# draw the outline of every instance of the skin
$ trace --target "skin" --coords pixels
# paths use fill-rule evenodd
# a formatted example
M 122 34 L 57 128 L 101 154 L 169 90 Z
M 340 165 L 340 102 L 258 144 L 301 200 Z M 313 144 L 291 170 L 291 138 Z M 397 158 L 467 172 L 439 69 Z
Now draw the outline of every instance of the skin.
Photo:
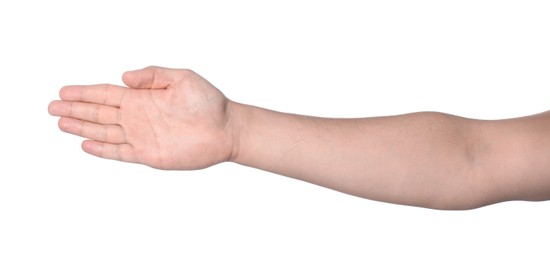
M 196 170 L 229 161 L 306 181 L 364 198 L 393 203 L 438 209 L 469 209 L 509 200 L 550 200 L 550 123 L 550 112 L 520 118 L 491 121 L 469 119 L 440 113 L 426 112 L 384 117 L 348 119 L 332 119 L 282 113 L 229 101 L 217 88 L 191 70 L 148 67 L 144 69 L 123 73 L 123 81 L 127 87 L 105 84 L 86 86 L 65 86 L 60 91 L 60 100 L 52 101 L 48 108 L 50 115 L 59 116 L 59 127 L 62 131 L 87 138 L 81 145 L 85 152 L 103 158 L 142 164 L 165 170 Z

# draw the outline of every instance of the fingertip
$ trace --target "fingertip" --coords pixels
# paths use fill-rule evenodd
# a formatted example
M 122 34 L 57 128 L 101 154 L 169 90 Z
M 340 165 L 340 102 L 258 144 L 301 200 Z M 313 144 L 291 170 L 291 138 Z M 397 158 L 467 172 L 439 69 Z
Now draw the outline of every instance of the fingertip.
M 99 143 L 97 141 L 89 140 L 84 140 L 81 145 L 82 150 L 86 152 L 87 153 L 94 155 L 98 155 L 99 152 L 101 148 Z
M 58 116 L 60 115 L 60 111 L 59 104 L 60 101 L 56 100 L 52 101 L 51 101 L 48 106 L 48 113 L 53 116 Z
M 68 126 L 67 125 L 67 120 L 65 118 L 61 117 L 58 121 L 58 125 L 59 129 L 65 132 Z
M 73 101 L 78 100 L 81 98 L 82 90 L 80 87 L 81 86 L 75 86 L 67 85 L 69 86 L 64 86 L 60 89 L 59 94 L 60 99 L 63 100 Z
M 83 142 L 82 140 L 81 147 L 85 152 L 89 147 L 89 144 L 90 140 L 84 140 Z
M 53 105 L 54 107 L 54 102 L 56 101 L 51 101 L 48 105 L 48 113 L 53 116 L 54 116 L 53 112 L 54 110 Z
M 64 100 L 68 98 L 68 93 L 67 95 L 68 90 L 68 86 L 65 86 L 60 89 L 58 94 L 61 99 Z
M 134 85 L 133 84 L 133 75 L 135 71 L 127 71 L 122 74 L 122 80 L 126 86 Z
M 157 89 L 163 89 L 169 86 L 172 82 L 174 78 L 173 72 L 177 70 L 168 69 L 163 67 L 155 66 L 149 66 L 142 69 L 130 71 L 123 73 L 122 78 L 123 82 L 130 88 Z
M 128 86 L 130 87 L 139 86 L 141 82 L 139 76 L 145 72 L 153 71 L 157 69 L 159 67 L 155 66 L 147 66 L 147 67 L 140 69 L 127 71 L 123 73 L 122 78 L 123 82 Z
M 132 70 L 124 72 L 122 76 L 122 79 L 125 85 L 131 88 L 142 88 L 144 84 L 144 82 L 147 78 L 147 75 L 143 75 L 149 67 L 145 68 L 136 70 Z

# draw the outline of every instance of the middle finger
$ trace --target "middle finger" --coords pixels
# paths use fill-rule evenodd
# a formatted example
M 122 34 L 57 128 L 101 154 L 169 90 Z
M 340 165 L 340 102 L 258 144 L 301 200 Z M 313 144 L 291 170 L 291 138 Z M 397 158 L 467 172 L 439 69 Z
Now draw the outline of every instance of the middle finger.
M 83 120 L 90 122 L 102 124 L 118 124 L 119 118 L 119 108 L 109 106 L 90 103 L 75 102 L 65 101 L 55 101 L 50 104 L 50 113 L 55 116 L 68 117 Z

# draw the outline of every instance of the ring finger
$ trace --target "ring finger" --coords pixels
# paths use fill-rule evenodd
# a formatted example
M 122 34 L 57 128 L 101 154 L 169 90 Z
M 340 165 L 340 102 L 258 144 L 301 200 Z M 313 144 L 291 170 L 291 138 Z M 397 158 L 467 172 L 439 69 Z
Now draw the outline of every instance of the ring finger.
M 65 132 L 80 136 L 85 138 L 113 144 L 121 144 L 126 143 L 125 136 L 123 129 L 118 125 L 107 125 L 97 124 L 73 118 L 61 117 L 58 123 L 61 130 Z

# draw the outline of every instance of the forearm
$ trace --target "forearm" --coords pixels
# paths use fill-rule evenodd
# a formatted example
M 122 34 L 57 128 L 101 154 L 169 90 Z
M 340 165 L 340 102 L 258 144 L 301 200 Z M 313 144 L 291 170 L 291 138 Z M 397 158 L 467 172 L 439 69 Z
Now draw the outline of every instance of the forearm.
M 366 198 L 394 203 L 437 208 L 467 208 L 476 206 L 476 180 L 472 165 L 471 141 L 475 138 L 476 121 L 437 113 L 420 113 L 389 117 L 354 119 L 331 119 L 310 117 L 281 113 L 245 105 L 235 104 L 240 132 L 238 144 L 233 160 L 237 163 L 265 170 L 309 182 Z

